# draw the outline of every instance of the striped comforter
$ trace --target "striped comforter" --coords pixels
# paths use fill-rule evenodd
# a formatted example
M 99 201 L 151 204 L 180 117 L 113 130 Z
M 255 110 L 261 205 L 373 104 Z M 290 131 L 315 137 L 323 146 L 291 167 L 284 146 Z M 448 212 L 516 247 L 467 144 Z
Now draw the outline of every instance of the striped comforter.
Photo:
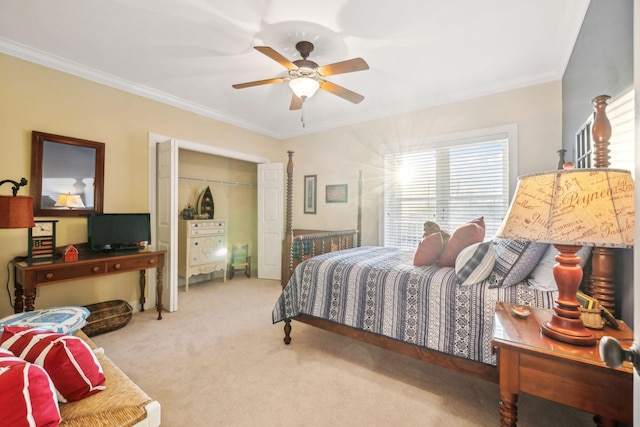
M 295 317 L 299 314 L 307 314 L 453 355 L 495 365 L 496 361 L 491 349 L 495 305 L 497 301 L 551 308 L 557 293 L 536 291 L 525 282 L 509 287 L 490 289 L 487 281 L 469 286 L 458 286 L 453 268 L 413 267 L 413 251 L 382 247 L 360 247 L 320 255 L 307 260 L 298 266 L 274 307 L 272 317 L 274 323 Z

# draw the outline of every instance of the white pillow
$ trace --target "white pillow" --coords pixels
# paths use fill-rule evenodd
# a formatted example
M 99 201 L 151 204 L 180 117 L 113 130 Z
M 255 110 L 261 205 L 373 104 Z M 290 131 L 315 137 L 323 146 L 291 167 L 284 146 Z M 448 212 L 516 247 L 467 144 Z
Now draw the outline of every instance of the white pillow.
M 79 306 L 61 306 L 44 309 L 14 314 L 4 318 L 0 319 L 0 326 L 8 325 L 39 329 L 64 334 L 72 335 L 86 325 L 86 321 L 90 314 L 90 312 L 87 308 Z
M 495 253 L 494 246 L 492 241 L 487 241 L 474 244 L 463 249 L 457 257 L 455 261 L 455 270 L 457 279 L 459 285 L 471 285 L 485 280 L 492 273 L 495 263 Z
M 553 274 L 553 268 L 556 263 L 555 258 L 559 251 L 552 245 L 550 245 L 536 267 L 530 274 L 527 280 L 532 288 L 542 291 L 557 291 L 557 286 Z M 580 266 L 584 267 L 591 251 L 591 246 L 584 246 L 578 251 L 577 255 L 581 258 Z

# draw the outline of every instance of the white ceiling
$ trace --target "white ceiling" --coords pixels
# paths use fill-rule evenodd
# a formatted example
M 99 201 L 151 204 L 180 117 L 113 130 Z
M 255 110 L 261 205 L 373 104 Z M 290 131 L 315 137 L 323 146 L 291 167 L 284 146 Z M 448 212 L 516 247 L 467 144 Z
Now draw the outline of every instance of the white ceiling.
M 0 51 L 278 138 L 285 138 L 358 122 L 558 79 L 562 77 L 590 0 L 266 0 L 0 0 Z M 304 104 L 306 127 L 302 127 L 300 111 L 289 111 L 291 92 L 286 82 L 236 90 L 231 84 L 287 76 L 285 68 L 251 47 L 266 44 L 291 60 L 301 59 L 293 46 L 302 39 L 316 44 L 309 58 L 321 66 L 361 56 L 368 62 L 370 70 L 326 77 L 330 81 L 366 96 L 358 105 L 321 90 Z

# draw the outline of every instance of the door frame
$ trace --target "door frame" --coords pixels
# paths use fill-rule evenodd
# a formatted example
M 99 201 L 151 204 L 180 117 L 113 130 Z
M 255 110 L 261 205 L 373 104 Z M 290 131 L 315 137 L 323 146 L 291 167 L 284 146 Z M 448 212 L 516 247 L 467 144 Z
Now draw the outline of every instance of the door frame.
M 148 204 L 151 220 L 151 226 L 152 240 L 151 249 L 155 249 L 155 242 L 157 242 L 156 230 L 157 204 L 157 190 L 156 179 L 157 169 L 156 148 L 157 144 L 171 140 L 175 141 L 177 148 L 175 155 L 178 163 L 178 151 L 182 149 L 207 154 L 230 158 L 255 163 L 271 163 L 271 160 L 267 158 L 214 146 L 184 140 L 150 132 L 148 135 L 148 167 L 149 172 L 148 177 L 149 188 L 148 193 Z M 164 279 L 164 286 L 172 286 L 177 288 L 178 281 L 171 278 L 178 273 L 170 270 L 169 263 L 165 263 Z M 148 289 L 149 299 L 156 294 L 156 270 L 149 270 Z M 163 306 L 171 312 L 177 310 L 177 301 L 174 305 L 169 301 L 163 301 Z M 169 250 L 177 249 L 177 238 L 172 238 L 170 245 Z M 170 212 L 171 215 L 179 216 L 177 210 Z

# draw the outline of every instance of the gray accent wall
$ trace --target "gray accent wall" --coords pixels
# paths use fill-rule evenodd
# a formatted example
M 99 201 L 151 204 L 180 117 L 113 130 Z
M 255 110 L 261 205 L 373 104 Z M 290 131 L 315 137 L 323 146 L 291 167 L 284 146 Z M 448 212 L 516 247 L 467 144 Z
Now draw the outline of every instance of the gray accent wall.
M 575 135 L 593 109 L 590 102 L 596 96 L 604 94 L 614 96 L 633 85 L 633 0 L 591 0 L 584 21 L 562 80 L 563 124 L 563 148 L 567 150 L 566 161 L 575 161 Z
M 565 161 L 575 161 L 575 135 L 589 115 L 594 112 L 590 101 L 597 96 L 605 94 L 614 97 L 633 85 L 633 0 L 591 0 L 590 4 L 562 81 L 563 122 L 562 139 L 562 147 L 567 150 Z M 621 318 L 629 325 L 633 325 L 633 250 L 617 250 L 616 259 L 617 266 L 616 293 L 616 317 Z

